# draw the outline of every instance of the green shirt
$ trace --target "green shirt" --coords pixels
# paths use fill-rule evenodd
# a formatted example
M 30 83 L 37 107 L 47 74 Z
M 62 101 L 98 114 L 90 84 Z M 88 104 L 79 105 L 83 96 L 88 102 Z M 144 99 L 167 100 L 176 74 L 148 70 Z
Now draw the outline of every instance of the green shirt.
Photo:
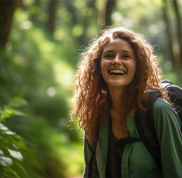
M 142 142 L 136 142 L 131 144 L 127 144 L 124 151 L 121 162 L 121 178 L 134 177 L 177 177 L 182 178 L 182 138 L 181 127 L 179 119 L 174 110 L 164 99 L 158 98 L 154 104 L 153 113 L 154 125 L 159 142 L 161 151 L 162 173 L 156 164 L 154 160 Z M 84 145 L 85 167 L 83 176 L 88 178 L 88 164 L 91 157 L 96 149 L 96 153 L 95 160 L 93 163 L 92 173 L 93 177 L 98 177 L 105 178 L 106 173 L 107 153 L 108 149 L 109 127 L 109 112 L 105 118 L 105 122 L 101 129 L 100 129 L 98 141 L 96 148 L 90 146 L 87 140 L 84 140 Z M 131 138 L 138 138 L 139 136 L 136 126 L 134 118 L 134 114 L 131 114 L 127 121 L 127 126 L 130 132 Z

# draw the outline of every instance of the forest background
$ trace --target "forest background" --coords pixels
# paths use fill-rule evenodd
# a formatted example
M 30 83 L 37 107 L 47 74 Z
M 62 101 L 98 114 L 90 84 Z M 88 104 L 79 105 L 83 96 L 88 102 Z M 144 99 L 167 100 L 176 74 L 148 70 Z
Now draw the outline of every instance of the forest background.
M 83 170 L 84 164 L 82 140 L 83 135 L 83 131 L 78 129 L 77 124 L 73 124 L 69 122 L 69 111 L 71 108 L 71 101 L 73 86 L 74 76 L 76 72 L 79 55 L 88 44 L 91 39 L 99 35 L 101 30 L 110 25 L 121 25 L 131 29 L 136 32 L 144 35 L 153 46 L 163 72 L 164 79 L 169 79 L 174 83 L 182 87 L 182 1 L 174 0 L 0 0 L 0 112 L 0 177 L 64 177 L 81 177 Z

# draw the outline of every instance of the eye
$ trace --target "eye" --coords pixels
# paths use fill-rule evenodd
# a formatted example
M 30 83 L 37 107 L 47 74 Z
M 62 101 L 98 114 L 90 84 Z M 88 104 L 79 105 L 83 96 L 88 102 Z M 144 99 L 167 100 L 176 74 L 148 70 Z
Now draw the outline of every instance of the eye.
M 105 55 L 105 58 L 112 58 L 114 56 L 112 55 L 109 54 Z
M 125 55 L 122 57 L 127 58 L 132 58 L 128 55 Z

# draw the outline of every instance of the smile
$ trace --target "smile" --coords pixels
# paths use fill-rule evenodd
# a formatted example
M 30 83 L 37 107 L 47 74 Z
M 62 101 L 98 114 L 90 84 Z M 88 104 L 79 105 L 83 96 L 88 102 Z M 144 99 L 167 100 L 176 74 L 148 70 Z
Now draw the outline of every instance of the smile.
M 114 75 L 122 75 L 126 74 L 126 72 L 122 70 L 118 69 L 117 70 L 115 69 L 111 69 L 110 71 L 109 69 L 109 74 Z

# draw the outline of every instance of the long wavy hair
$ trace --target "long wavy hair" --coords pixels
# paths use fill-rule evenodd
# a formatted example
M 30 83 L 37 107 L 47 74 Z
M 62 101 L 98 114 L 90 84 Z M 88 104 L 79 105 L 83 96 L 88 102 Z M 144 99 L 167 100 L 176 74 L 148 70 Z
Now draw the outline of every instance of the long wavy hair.
M 121 120 L 121 125 L 124 130 L 127 118 L 132 109 L 137 110 L 148 110 L 141 103 L 146 100 L 149 92 L 145 91 L 157 91 L 161 92 L 161 97 L 169 101 L 168 94 L 167 90 L 161 87 L 160 82 L 161 77 L 160 73 L 161 73 L 156 57 L 153 53 L 153 48 L 141 35 L 137 34 L 132 31 L 122 27 L 111 27 L 102 31 L 100 37 L 93 39 L 89 45 L 85 50 L 80 56 L 80 61 L 78 66 L 78 70 L 76 76 L 74 92 L 74 96 L 72 102 L 72 106 L 71 119 L 79 119 L 79 125 L 84 129 L 85 133 L 85 137 L 90 143 L 97 142 L 97 135 L 101 126 L 104 124 L 105 114 L 109 109 L 110 94 L 107 85 L 99 71 L 100 71 L 100 62 L 102 53 L 104 48 L 112 39 L 119 38 L 125 40 L 130 44 L 133 49 L 135 54 L 135 58 L 137 62 L 136 73 L 132 83 L 128 86 L 126 99 L 124 101 L 124 109 L 120 112 Z

